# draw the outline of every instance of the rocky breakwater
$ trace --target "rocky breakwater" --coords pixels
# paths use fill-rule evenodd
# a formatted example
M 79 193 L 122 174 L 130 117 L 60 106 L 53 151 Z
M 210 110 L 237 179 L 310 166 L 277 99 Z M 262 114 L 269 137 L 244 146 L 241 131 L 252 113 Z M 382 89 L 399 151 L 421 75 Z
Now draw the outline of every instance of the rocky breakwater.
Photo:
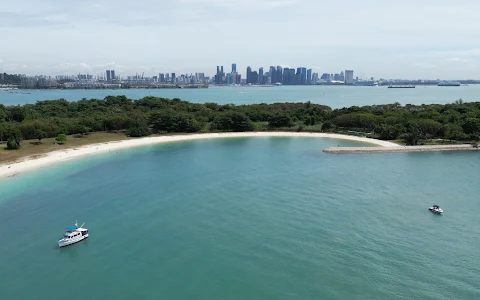
M 323 150 L 323 152 L 330 153 L 344 154 L 353 153 L 388 153 L 411 152 L 427 152 L 450 151 L 479 151 L 480 147 L 477 145 L 465 144 L 460 145 L 444 145 L 422 146 L 413 146 L 383 147 L 331 147 Z

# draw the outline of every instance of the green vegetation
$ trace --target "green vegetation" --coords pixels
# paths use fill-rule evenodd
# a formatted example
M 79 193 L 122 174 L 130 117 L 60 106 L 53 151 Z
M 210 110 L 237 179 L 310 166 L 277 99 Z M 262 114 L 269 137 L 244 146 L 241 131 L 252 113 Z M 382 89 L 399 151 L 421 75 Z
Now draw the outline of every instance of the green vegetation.
M 70 102 L 63 100 L 49 100 L 21 106 L 0 106 L 0 142 L 7 142 L 7 149 L 19 149 L 22 140 L 38 140 L 38 144 L 44 143 L 45 139 L 58 137 L 60 143 L 66 142 L 59 135 L 72 135 L 76 137 L 84 137 L 93 132 L 120 132 L 130 137 L 139 137 L 153 134 L 209 132 L 236 131 L 259 131 L 274 130 L 336 132 L 367 136 L 387 140 L 402 140 L 405 144 L 413 145 L 430 142 L 436 139 L 455 141 L 480 141 L 480 102 L 464 103 L 460 100 L 448 105 L 405 105 L 395 104 L 345 108 L 333 110 L 329 107 L 310 103 L 289 103 L 237 105 L 221 105 L 213 103 L 197 104 L 175 99 L 148 97 L 135 101 L 128 99 L 124 96 L 109 96 L 102 100 L 93 99 Z
M 59 134 L 56 138 L 55 140 L 60 144 L 62 144 L 66 143 L 67 139 L 67 136 L 64 134 Z

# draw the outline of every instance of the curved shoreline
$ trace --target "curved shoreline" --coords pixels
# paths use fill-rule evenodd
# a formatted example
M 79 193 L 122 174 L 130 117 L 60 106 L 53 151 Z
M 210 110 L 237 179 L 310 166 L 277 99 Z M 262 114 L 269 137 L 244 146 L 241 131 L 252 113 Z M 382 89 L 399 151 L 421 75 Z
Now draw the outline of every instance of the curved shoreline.
M 114 150 L 164 143 L 185 141 L 206 139 L 225 138 L 260 137 L 299 137 L 328 138 L 355 141 L 368 143 L 383 147 L 402 147 L 398 145 L 390 142 L 367 138 L 339 134 L 319 133 L 291 132 L 237 132 L 233 133 L 212 133 L 183 135 L 157 136 L 93 144 L 78 148 L 71 148 L 50 152 L 37 158 L 25 157 L 22 161 L 0 164 L 0 179 L 16 175 L 56 163 L 65 161 L 90 155 L 98 154 Z

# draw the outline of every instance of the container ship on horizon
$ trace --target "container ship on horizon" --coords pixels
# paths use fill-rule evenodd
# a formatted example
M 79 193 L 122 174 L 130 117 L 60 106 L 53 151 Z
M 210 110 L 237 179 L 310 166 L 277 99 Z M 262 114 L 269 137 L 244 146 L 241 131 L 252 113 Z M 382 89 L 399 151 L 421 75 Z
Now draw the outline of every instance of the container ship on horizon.
M 460 86 L 461 84 L 460 82 L 456 81 L 442 81 L 438 83 L 438 86 Z

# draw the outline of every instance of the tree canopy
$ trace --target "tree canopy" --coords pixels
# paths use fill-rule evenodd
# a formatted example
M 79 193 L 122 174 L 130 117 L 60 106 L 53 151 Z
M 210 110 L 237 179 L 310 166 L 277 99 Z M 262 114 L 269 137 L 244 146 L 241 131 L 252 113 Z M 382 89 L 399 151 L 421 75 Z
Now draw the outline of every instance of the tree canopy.
M 56 137 L 60 134 L 70 135 L 75 134 L 82 135 L 96 131 L 121 131 L 132 137 L 138 137 L 156 133 L 216 132 L 225 131 L 282 130 L 327 131 L 354 131 L 367 133 L 374 137 L 387 140 L 403 138 L 406 144 L 416 144 L 425 139 L 439 138 L 451 140 L 478 140 L 480 136 L 480 102 L 466 103 L 462 101 L 444 105 L 433 104 L 427 105 L 401 105 L 397 103 L 385 105 L 355 106 L 332 110 L 330 107 L 311 103 L 286 103 L 242 105 L 207 103 L 202 104 L 186 102 L 176 98 L 170 99 L 155 97 L 147 97 L 134 101 L 123 96 L 108 96 L 103 99 L 84 99 L 70 103 L 64 99 L 40 101 L 34 104 L 11 106 L 0 105 L 0 141 L 9 141 L 11 146 L 19 146 L 22 139 L 43 139 L 49 137 Z

